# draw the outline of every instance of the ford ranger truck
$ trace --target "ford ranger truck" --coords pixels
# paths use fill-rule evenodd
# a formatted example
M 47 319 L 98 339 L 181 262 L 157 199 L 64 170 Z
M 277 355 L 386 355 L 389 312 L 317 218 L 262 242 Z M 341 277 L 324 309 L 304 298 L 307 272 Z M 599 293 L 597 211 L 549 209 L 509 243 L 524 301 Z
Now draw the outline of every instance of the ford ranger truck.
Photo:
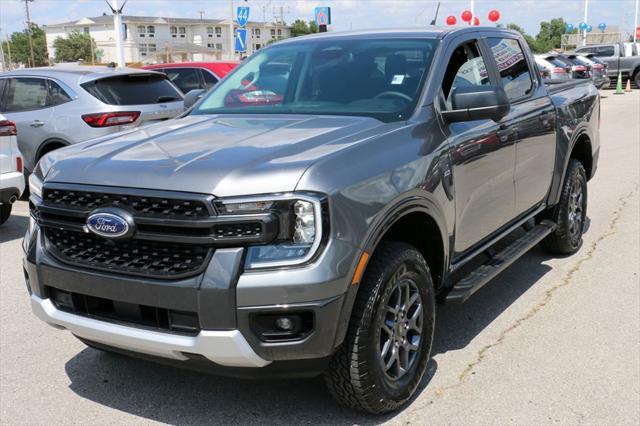
M 580 249 L 587 208 L 587 181 L 595 175 L 599 149 L 598 126 L 600 113 L 598 92 L 590 81 L 571 81 L 546 88 L 536 70 L 534 60 L 520 34 L 503 28 L 466 28 L 370 31 L 321 34 L 278 42 L 252 55 L 207 93 L 190 93 L 185 99 L 190 109 L 176 119 L 63 148 L 42 158 L 30 179 L 31 222 L 24 241 L 24 265 L 33 313 L 48 324 L 69 331 L 91 347 L 234 376 L 255 377 L 324 375 L 329 390 L 340 403 L 369 413 L 385 413 L 399 408 L 411 398 L 423 378 L 432 346 L 437 301 L 462 302 L 538 243 L 551 253 L 568 255 Z

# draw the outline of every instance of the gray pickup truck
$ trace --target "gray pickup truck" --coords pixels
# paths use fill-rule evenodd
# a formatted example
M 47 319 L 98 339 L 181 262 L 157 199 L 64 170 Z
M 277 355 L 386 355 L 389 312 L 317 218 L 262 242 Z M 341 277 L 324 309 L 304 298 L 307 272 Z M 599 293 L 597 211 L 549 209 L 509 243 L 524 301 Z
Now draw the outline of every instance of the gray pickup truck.
M 625 82 L 629 78 L 633 81 L 638 88 L 640 88 L 640 56 L 625 56 L 624 43 L 613 43 L 607 44 L 590 45 L 577 48 L 576 53 L 586 54 L 593 53 L 599 59 L 608 65 L 608 76 L 613 79 L 617 79 L 619 73 L 621 73 L 622 77 Z
M 329 390 L 342 404 L 374 414 L 396 410 L 412 397 L 423 377 L 431 354 L 437 301 L 462 302 L 538 243 L 551 253 L 568 255 L 580 249 L 587 205 L 587 181 L 595 174 L 599 149 L 599 94 L 590 81 L 572 81 L 545 87 L 522 36 L 507 29 L 475 28 L 371 31 L 321 34 L 279 42 L 252 55 L 179 118 L 54 151 L 41 159 L 30 179 L 31 222 L 24 240 L 24 270 L 34 314 L 54 327 L 68 330 L 91 347 L 234 376 L 256 377 L 324 375 Z

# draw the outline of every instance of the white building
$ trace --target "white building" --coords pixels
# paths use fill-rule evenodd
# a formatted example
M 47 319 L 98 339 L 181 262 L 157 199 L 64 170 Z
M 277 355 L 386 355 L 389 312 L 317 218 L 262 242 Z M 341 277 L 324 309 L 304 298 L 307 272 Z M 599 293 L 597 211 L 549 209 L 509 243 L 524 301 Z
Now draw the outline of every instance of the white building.
M 230 20 L 214 19 L 202 19 L 132 16 L 122 15 L 125 62 L 150 64 L 155 63 L 187 61 L 202 61 L 238 59 L 238 55 L 234 51 L 230 56 Z M 117 62 L 113 17 L 109 15 L 99 16 L 45 26 L 47 46 L 50 57 L 55 58 L 54 40 L 58 37 L 65 37 L 70 33 L 76 31 L 90 34 L 96 44 L 99 61 L 103 63 Z M 290 28 L 276 23 L 249 22 L 247 26 L 246 56 L 251 54 L 273 40 L 290 37 Z

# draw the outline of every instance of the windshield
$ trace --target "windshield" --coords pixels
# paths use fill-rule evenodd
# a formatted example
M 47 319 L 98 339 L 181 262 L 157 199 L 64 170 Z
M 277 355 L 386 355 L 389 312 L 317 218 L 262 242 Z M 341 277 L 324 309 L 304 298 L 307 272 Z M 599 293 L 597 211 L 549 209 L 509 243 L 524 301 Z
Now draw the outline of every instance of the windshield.
M 412 113 L 417 102 L 438 41 L 434 39 L 393 39 L 355 40 L 327 39 L 290 43 L 283 43 L 258 52 L 212 90 L 192 113 L 197 114 L 289 113 L 295 114 L 356 115 L 370 116 L 385 121 L 393 121 L 405 119 Z

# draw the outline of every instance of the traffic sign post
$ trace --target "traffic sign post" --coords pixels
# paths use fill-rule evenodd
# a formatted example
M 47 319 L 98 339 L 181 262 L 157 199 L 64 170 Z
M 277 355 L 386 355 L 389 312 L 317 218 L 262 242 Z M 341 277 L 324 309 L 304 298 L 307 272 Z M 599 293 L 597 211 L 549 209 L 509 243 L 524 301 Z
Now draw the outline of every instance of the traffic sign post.
M 243 28 L 239 28 L 236 30 L 235 47 L 235 51 L 241 53 L 247 52 L 246 51 L 246 50 L 247 29 Z
M 248 21 L 249 17 L 250 8 L 248 7 L 238 7 L 237 9 L 236 20 L 239 26 L 243 28 L 245 27 Z

